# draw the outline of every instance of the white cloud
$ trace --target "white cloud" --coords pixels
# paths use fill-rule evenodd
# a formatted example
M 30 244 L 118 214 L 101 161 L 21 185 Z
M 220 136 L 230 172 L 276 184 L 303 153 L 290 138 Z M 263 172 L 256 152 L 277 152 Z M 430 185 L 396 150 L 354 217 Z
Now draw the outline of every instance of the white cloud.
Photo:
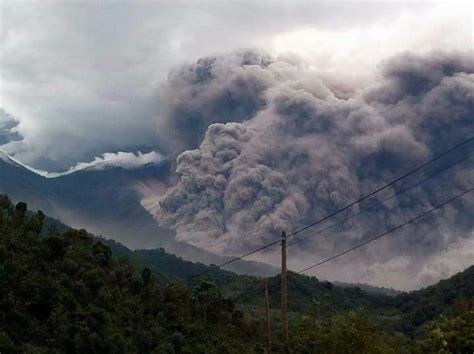
M 126 169 L 136 169 L 148 165 L 154 165 L 159 164 L 164 161 L 163 156 L 156 151 L 152 151 L 148 153 L 141 153 L 140 151 L 135 154 L 130 152 L 105 153 L 98 157 L 95 157 L 93 161 L 87 162 L 80 162 L 63 172 L 49 172 L 33 168 L 20 162 L 14 158 L 6 155 L 0 151 L 0 157 L 3 156 L 3 160 L 9 158 L 14 162 L 44 177 L 50 178 L 54 178 L 85 170 L 104 170 L 110 168 L 118 167 Z
M 127 169 L 135 169 L 144 165 L 161 163 L 163 160 L 163 156 L 155 151 L 153 151 L 144 154 L 140 152 L 136 154 L 129 152 L 105 153 L 90 162 L 81 162 L 72 167 L 68 170 L 66 172 L 54 174 L 56 176 L 68 174 L 81 170 L 89 169 L 98 170 L 114 167 L 119 167 Z

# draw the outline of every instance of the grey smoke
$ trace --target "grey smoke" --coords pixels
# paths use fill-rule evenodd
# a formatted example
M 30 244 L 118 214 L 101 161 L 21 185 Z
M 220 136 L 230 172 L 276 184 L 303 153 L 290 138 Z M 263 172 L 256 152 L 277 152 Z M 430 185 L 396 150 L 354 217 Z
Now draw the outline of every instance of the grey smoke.
M 161 85 L 171 68 L 212 53 L 223 53 L 242 47 L 258 47 L 277 55 L 289 50 L 298 52 L 325 69 L 349 72 L 344 84 L 361 76 L 380 58 L 401 49 L 467 48 L 472 41 L 472 12 L 468 4 L 411 3 L 272 1 L 246 1 L 245 6 L 236 1 L 138 1 L 44 1 L 26 2 L 5 0 L 0 3 L 2 22 L 0 30 L 0 58 L 2 107 L 20 120 L 18 131 L 25 139 L 7 142 L 1 149 L 26 164 L 42 170 L 56 171 L 66 169 L 80 161 L 88 161 L 106 151 L 132 151 L 157 149 L 155 118 L 161 109 L 167 110 L 156 97 L 155 89 Z M 259 102 L 260 87 L 239 88 L 231 84 L 238 91 L 228 90 L 229 99 L 247 100 L 246 108 L 252 113 Z M 197 148 L 207 126 L 196 124 L 197 140 L 188 134 L 182 147 Z M 226 108 L 209 107 L 203 114 L 215 113 L 212 122 L 226 121 Z M 200 106 L 196 103 L 183 109 L 186 116 L 190 107 L 200 112 Z M 247 112 L 235 112 L 234 120 L 243 119 Z M 174 145 L 167 149 L 174 152 L 182 150 Z M 245 94 L 247 90 L 255 93 L 255 97 Z M 225 105 L 225 98 L 215 98 Z
M 164 119 L 159 121 L 160 140 L 171 153 L 181 152 L 186 149 L 198 147 L 209 125 L 213 123 L 219 123 L 232 121 L 240 122 L 254 115 L 266 105 L 262 95 L 268 84 L 262 75 L 266 74 L 265 68 L 271 63 L 271 59 L 267 55 L 251 51 L 247 51 L 224 57 L 207 57 L 198 60 L 196 64 L 183 67 L 170 73 L 167 84 L 160 92 L 160 102 L 164 103 L 162 115 Z
M 369 88 L 349 87 L 339 78 L 325 78 L 296 60 L 272 59 L 258 53 L 243 52 L 222 57 L 204 59 L 173 74 L 164 93 L 170 98 L 166 113 L 166 132 L 172 137 L 182 137 L 182 148 L 200 146 L 178 155 L 176 166 L 177 183 L 160 196 L 152 211 L 159 223 L 175 229 L 178 239 L 220 254 L 238 254 L 274 240 L 282 229 L 294 230 L 335 210 L 473 133 L 474 64 L 467 53 L 432 53 L 428 56 L 405 54 L 389 59 L 382 65 L 380 82 Z M 420 286 L 427 277 L 416 278 L 422 270 L 423 260 L 449 250 L 450 245 L 472 236 L 473 221 L 468 212 L 474 201 L 471 195 L 378 244 L 377 253 L 369 248 L 340 261 L 339 270 L 325 275 L 345 279 L 356 264 L 368 270 L 404 257 L 405 280 L 397 283 L 407 288 Z M 343 228 L 321 238 L 300 243 L 294 268 L 339 251 L 419 213 L 468 186 L 473 174 L 472 162 L 468 162 L 413 191 L 409 196 L 400 196 L 385 204 L 379 203 L 402 185 L 398 185 L 373 201 L 373 212 L 353 220 Z M 259 257 L 271 260 L 272 251 Z M 228 97 L 244 102 L 242 108 Z M 341 96 L 341 86 L 346 94 Z

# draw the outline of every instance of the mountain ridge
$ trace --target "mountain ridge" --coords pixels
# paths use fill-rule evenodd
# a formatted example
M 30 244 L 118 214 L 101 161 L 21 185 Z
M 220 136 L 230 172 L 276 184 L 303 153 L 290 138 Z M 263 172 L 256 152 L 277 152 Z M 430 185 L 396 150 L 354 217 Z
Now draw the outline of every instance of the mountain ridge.
M 449 278 L 425 288 L 392 296 L 365 291 L 357 286 L 343 286 L 309 276 L 288 272 L 289 309 L 292 312 L 310 316 L 315 309 L 322 319 L 331 317 L 343 311 L 351 311 L 359 308 L 363 308 L 384 324 L 385 330 L 401 332 L 411 336 L 416 334 L 426 324 L 442 315 L 448 315 L 454 311 L 456 304 L 465 299 L 474 299 L 474 265 Z M 204 281 L 212 282 L 219 288 L 223 295 L 249 311 L 261 311 L 263 304 L 262 276 L 241 275 L 212 266 L 187 261 L 162 249 L 148 250 L 131 250 L 117 242 L 88 234 L 93 238 L 108 246 L 113 257 L 119 260 L 124 259 L 132 263 L 138 272 L 145 268 L 155 274 L 161 283 L 168 286 L 180 281 L 191 289 Z M 272 309 L 278 310 L 280 305 L 280 288 L 281 280 L 279 274 L 268 278 L 270 305 Z M 46 217 L 43 224 L 43 237 L 48 237 L 46 228 L 63 232 L 77 232 L 56 220 Z M 39 214 L 30 212 L 31 218 Z
M 398 323 L 388 324 L 398 330 L 408 333 L 412 333 L 423 324 L 439 315 L 450 311 L 458 299 L 466 298 L 474 298 L 474 264 L 464 270 L 434 284 L 417 290 L 407 291 L 397 291 L 392 289 L 388 294 L 384 288 L 361 284 L 343 283 L 320 280 L 313 276 L 300 275 L 290 271 L 288 278 L 288 289 L 290 297 L 290 310 L 295 311 L 306 311 L 315 303 L 326 303 L 321 311 L 327 315 L 333 313 L 336 308 L 340 310 L 348 310 L 361 306 L 376 312 L 379 316 L 386 317 L 395 309 L 401 313 L 406 321 L 403 326 Z M 238 303 L 248 306 L 261 306 L 262 286 L 260 277 L 236 273 L 218 268 L 214 265 L 207 265 L 186 260 L 176 255 L 168 253 L 165 249 L 143 249 L 131 250 L 115 240 L 96 237 L 110 247 L 114 256 L 128 259 L 148 268 L 166 283 L 180 281 L 191 287 L 203 280 L 210 280 L 217 284 L 222 290 L 224 295 L 229 297 Z M 279 308 L 280 294 L 279 289 L 281 280 L 278 274 L 268 277 L 270 304 L 275 308 Z M 67 226 L 46 216 L 45 227 L 57 224 L 63 232 Z

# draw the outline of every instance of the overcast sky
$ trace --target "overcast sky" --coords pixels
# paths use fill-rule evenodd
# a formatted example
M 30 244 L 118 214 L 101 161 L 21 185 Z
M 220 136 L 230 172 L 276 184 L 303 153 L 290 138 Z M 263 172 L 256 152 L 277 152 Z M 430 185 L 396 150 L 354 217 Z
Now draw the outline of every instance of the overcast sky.
M 160 2 L 114 1 L 2 1 L 0 14 L 1 106 L 9 116 L 1 115 L 1 137 L 12 136 L 10 143 L 0 139 L 0 148 L 24 163 L 40 169 L 54 171 L 65 170 L 79 162 L 90 161 L 104 153 L 122 151 L 151 151 L 157 143 L 156 127 L 160 117 L 160 103 L 156 93 L 165 81 L 170 70 L 203 56 L 228 52 L 242 48 L 257 47 L 275 55 L 292 52 L 310 61 L 319 70 L 344 72 L 349 80 L 367 78 L 379 60 L 403 49 L 427 50 L 433 47 L 452 48 L 465 48 L 468 43 L 472 44 L 472 4 L 368 2 L 364 3 L 239 1 L 230 2 L 164 1 Z M 20 123 L 11 125 L 12 117 Z

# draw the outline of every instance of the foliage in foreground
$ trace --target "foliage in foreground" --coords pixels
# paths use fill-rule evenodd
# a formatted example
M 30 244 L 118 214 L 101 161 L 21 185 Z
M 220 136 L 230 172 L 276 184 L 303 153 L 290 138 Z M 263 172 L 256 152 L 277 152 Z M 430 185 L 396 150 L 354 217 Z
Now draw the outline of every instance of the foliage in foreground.
M 456 306 L 455 315 L 447 316 L 443 315 L 423 327 L 423 337 L 417 341 L 417 351 L 425 353 L 431 352 L 434 353 L 470 353 L 474 352 L 474 301 L 459 301 Z
M 0 196 L 0 352 L 43 353 L 263 353 L 266 333 L 262 312 L 241 311 L 234 302 L 223 297 L 219 288 L 213 282 L 203 281 L 189 288 L 179 282 L 165 283 L 157 280 L 157 274 L 142 266 L 139 272 L 127 261 L 114 258 L 109 247 L 83 230 L 70 230 L 60 233 L 53 231 L 46 233 L 42 229 L 44 216 L 41 212 L 28 216 L 25 202 L 14 206 L 6 196 Z M 454 311 L 443 315 L 425 325 L 415 339 L 393 332 L 387 333 L 384 327 L 360 308 L 321 317 L 326 300 L 314 297 L 314 309 L 310 306 L 302 313 L 292 312 L 290 347 L 292 353 L 467 353 L 474 351 L 474 306 L 472 301 L 460 301 Z M 281 344 L 278 340 L 281 329 L 277 316 L 273 317 L 273 352 L 281 352 Z M 223 275 L 232 278 L 231 273 Z
M 257 339 L 259 326 L 255 321 L 247 320 L 232 302 L 222 298 L 218 289 L 212 283 L 203 283 L 190 292 L 183 285 L 176 283 L 161 287 L 148 269 L 137 275 L 127 262 L 112 259 L 110 249 L 101 242 L 93 239 L 83 230 L 70 230 L 62 234 L 52 232 L 46 237 L 39 237 L 43 215 L 39 213 L 30 218 L 25 215 L 26 205 L 20 202 L 15 208 L 7 198 L 1 196 L 0 231 L 0 352 L 45 353 L 203 353 L 237 353 L 252 352 L 260 347 Z
M 302 334 L 292 339 L 292 348 L 299 353 L 399 353 L 405 350 L 405 346 L 409 343 L 405 336 L 391 336 L 384 332 L 378 324 L 360 308 L 343 313 L 335 315 L 327 323 L 322 323 L 312 316 L 305 318 L 300 324 L 299 332 Z

